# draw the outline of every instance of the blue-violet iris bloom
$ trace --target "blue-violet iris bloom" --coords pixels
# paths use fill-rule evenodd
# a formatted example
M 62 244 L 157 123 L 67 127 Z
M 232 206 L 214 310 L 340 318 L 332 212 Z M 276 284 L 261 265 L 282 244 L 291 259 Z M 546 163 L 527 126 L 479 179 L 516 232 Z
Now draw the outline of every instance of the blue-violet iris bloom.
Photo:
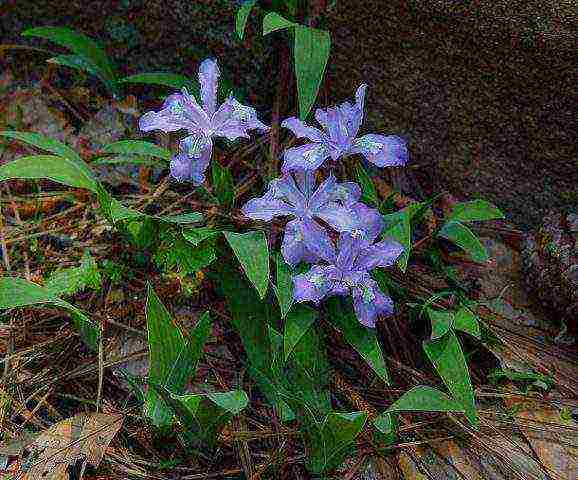
M 355 105 L 349 102 L 327 109 L 316 109 L 315 116 L 317 122 L 322 126 L 323 130 L 310 126 L 295 117 L 288 118 L 282 122 L 282 126 L 292 131 L 296 137 L 309 139 L 312 142 L 301 146 L 287 149 L 284 153 L 283 171 L 297 169 L 316 170 L 330 157 L 335 161 L 344 156 L 352 154 L 361 154 L 370 162 L 379 167 L 406 165 L 408 157 L 406 141 L 398 136 L 391 135 L 369 134 L 359 137 L 357 135 L 363 119 L 364 111 L 364 101 L 367 85 L 363 84 L 357 89 Z
M 217 107 L 217 90 L 220 73 L 216 60 L 206 59 L 200 65 L 198 73 L 202 103 L 202 107 L 198 104 L 196 99 L 183 88 L 181 93 L 175 93 L 166 98 L 161 110 L 157 112 L 148 112 L 140 118 L 139 126 L 142 131 L 160 130 L 167 133 L 185 129 L 190 134 L 180 142 L 179 153 L 172 158 L 170 168 L 172 177 L 180 181 L 192 180 L 195 185 L 203 184 L 211 157 L 214 137 L 224 137 L 232 141 L 240 137 L 250 138 L 247 132 L 251 130 L 268 131 L 268 127 L 258 120 L 255 109 L 241 104 L 232 95 L 221 105 Z
M 338 183 L 333 174 L 317 187 L 314 172 L 297 171 L 285 173 L 282 177 L 271 181 L 267 191 L 263 197 L 253 199 L 246 203 L 242 210 L 245 215 L 255 220 L 271 221 L 275 217 L 289 216 L 294 218 L 286 226 L 282 249 L 285 261 L 293 266 L 302 261 L 312 263 L 322 259 L 332 258 L 334 248 L 327 230 L 318 223 L 319 219 L 337 231 L 362 232 L 371 230 L 370 235 L 378 235 L 383 226 L 383 219 L 377 210 L 368 207 L 358 201 L 361 194 L 359 186 L 353 182 Z
M 354 310 L 360 323 L 371 328 L 375 327 L 377 315 L 393 315 L 393 300 L 381 291 L 376 281 L 371 278 L 370 271 L 375 268 L 392 266 L 403 252 L 403 246 L 395 241 L 384 241 L 374 244 L 372 239 L 364 238 L 359 235 L 345 233 L 340 235 L 337 252 L 333 252 L 327 264 L 313 266 L 310 271 L 293 277 L 294 287 L 294 297 L 296 302 L 313 301 L 316 305 L 324 298 L 337 295 L 342 296 L 351 295 L 353 299 Z

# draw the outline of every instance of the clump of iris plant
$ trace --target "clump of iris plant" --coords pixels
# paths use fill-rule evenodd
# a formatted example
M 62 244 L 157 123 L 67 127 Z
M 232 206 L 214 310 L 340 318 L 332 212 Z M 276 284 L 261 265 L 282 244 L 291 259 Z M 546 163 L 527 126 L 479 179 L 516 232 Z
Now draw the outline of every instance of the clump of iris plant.
M 368 134 L 358 137 L 359 129 L 363 120 L 364 110 L 364 102 L 367 85 L 363 84 L 357 89 L 355 105 L 348 102 L 326 109 L 316 109 L 315 116 L 317 122 L 322 126 L 323 130 L 308 125 L 295 117 L 287 118 L 281 125 L 293 132 L 296 137 L 309 139 L 310 143 L 300 146 L 287 149 L 284 154 L 283 171 L 298 169 L 315 170 L 322 166 L 326 159 L 330 157 L 334 162 L 347 155 L 361 154 L 371 163 L 379 167 L 406 165 L 408 154 L 405 140 L 400 137 L 393 135 Z
M 218 80 L 220 73 L 216 60 L 207 59 L 200 64 L 198 73 L 202 106 L 184 87 L 181 93 L 176 93 L 167 97 L 160 111 L 147 113 L 140 118 L 139 125 L 141 131 L 146 132 L 157 130 L 167 133 L 185 129 L 189 135 L 181 140 L 178 154 L 172 158 L 170 166 L 171 176 L 180 181 L 191 181 L 195 185 L 203 184 L 212 153 L 213 138 L 223 137 L 232 140 L 239 138 L 250 138 L 248 130 L 266 131 L 270 128 L 258 120 L 255 109 L 240 103 L 231 94 L 221 106 L 217 105 Z

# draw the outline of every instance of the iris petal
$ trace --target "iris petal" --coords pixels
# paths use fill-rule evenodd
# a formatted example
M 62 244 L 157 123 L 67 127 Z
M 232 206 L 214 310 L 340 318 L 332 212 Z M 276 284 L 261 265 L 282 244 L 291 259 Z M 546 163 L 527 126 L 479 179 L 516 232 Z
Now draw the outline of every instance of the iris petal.
M 402 166 L 406 164 L 408 160 L 408 155 L 407 142 L 401 137 L 392 135 L 387 136 L 376 134 L 368 134 L 357 139 L 354 143 L 352 153 L 360 153 L 370 162 L 379 167 L 392 166 Z

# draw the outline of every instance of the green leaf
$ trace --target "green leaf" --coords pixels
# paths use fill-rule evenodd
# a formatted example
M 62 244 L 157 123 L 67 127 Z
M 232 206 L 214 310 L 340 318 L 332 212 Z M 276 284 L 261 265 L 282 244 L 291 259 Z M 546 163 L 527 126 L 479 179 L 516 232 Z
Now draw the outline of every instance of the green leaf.
M 269 254 L 267 241 L 263 232 L 257 231 L 254 231 L 243 234 L 239 234 L 231 232 L 224 232 L 225 237 L 233 250 L 245 273 L 258 292 L 261 299 L 264 299 L 268 289 L 269 281 Z
M 176 394 L 183 394 L 187 384 L 195 375 L 197 364 L 203 353 L 204 346 L 211 332 L 212 321 L 207 311 L 198 321 L 191 335 L 187 339 L 178 327 L 174 324 L 170 315 L 152 288 L 149 286 L 147 298 L 146 312 L 147 322 L 150 366 L 148 378 L 150 382 L 165 388 L 170 392 Z M 145 410 L 147 415 L 156 426 L 162 426 L 171 424 L 172 414 L 166 404 L 153 389 L 148 389 L 146 399 Z
M 213 245 L 209 244 L 202 244 L 197 247 L 193 246 L 179 235 L 167 232 L 164 237 L 153 258 L 158 267 L 168 272 L 176 271 L 183 275 L 189 275 L 199 271 L 209 265 L 217 259 Z
M 149 156 L 162 159 L 168 161 L 171 159 L 172 154 L 170 150 L 158 146 L 150 142 L 138 140 L 122 140 L 106 145 L 101 152 L 105 153 L 125 155 L 140 155 Z
M 285 321 L 285 330 L 283 339 L 285 360 L 287 360 L 295 347 L 317 318 L 317 311 L 305 306 L 300 306 L 289 313 Z
M 220 231 L 214 230 L 208 227 L 201 227 L 193 229 L 183 229 L 182 233 L 184 238 L 194 246 L 196 247 L 206 240 L 214 237 L 220 234 Z
M 424 342 L 424 350 L 448 389 L 451 393 L 453 398 L 460 404 L 471 424 L 475 427 L 479 425 L 477 414 L 474 395 L 469 373 L 465 358 L 457 336 L 454 332 L 450 332 L 443 337 L 437 340 L 432 340 Z
M 344 302 L 336 298 L 332 298 L 326 303 L 329 315 L 328 319 L 331 324 L 344 335 L 345 340 L 359 353 L 364 360 L 372 369 L 385 383 L 389 383 L 389 377 L 383 354 L 378 341 L 375 329 L 366 328 L 359 323 L 350 306 L 346 306 Z
M 246 24 L 249 16 L 252 10 L 257 2 L 257 0 L 248 0 L 241 5 L 238 10 L 236 16 L 236 31 L 238 36 L 242 40 L 244 36 Z
M 48 26 L 29 29 L 23 32 L 21 36 L 28 37 L 37 37 L 46 39 L 71 50 L 75 54 L 84 58 L 88 63 L 92 64 L 101 78 L 113 84 L 116 77 L 115 68 L 103 49 L 91 38 L 83 34 L 65 27 L 52 27 Z
M 362 432 L 368 415 L 364 412 L 355 412 L 351 413 L 329 413 L 322 423 L 316 422 L 314 418 L 310 418 L 305 434 L 308 453 L 307 466 L 312 473 L 321 474 L 340 466 L 347 457 L 353 450 L 356 437 Z
M 401 412 L 405 411 L 428 412 L 464 412 L 464 408 L 458 401 L 454 400 L 444 393 L 434 388 L 427 386 L 416 386 L 404 394 L 386 410 L 389 412 Z
M 402 271 L 405 272 L 407 267 L 411 246 L 411 220 L 409 212 L 407 209 L 403 209 L 403 210 L 390 214 L 384 216 L 385 226 L 383 236 L 384 240 L 390 238 L 395 240 L 401 244 L 404 248 L 404 251 L 397 261 L 397 264 Z
M 191 94 L 198 98 L 199 94 L 198 86 L 187 77 L 180 74 L 157 72 L 150 73 L 144 73 L 132 75 L 119 80 L 118 83 L 130 83 L 154 85 L 164 86 L 179 90 L 180 90 L 185 86 Z
M 34 156 L 22 157 L 2 165 L 0 165 L 0 181 L 15 179 L 48 179 L 71 187 L 88 189 L 93 192 L 97 192 L 99 186 L 97 181 L 82 170 L 76 162 L 67 158 L 51 155 L 36 155 Z
M 203 214 L 196 212 L 189 212 L 187 213 L 172 215 L 155 216 L 151 217 L 160 221 L 173 224 L 182 225 L 188 225 L 201 222 L 204 220 Z
M 466 307 L 462 307 L 455 313 L 453 327 L 457 330 L 467 333 L 471 335 L 479 340 L 481 339 L 481 332 L 478 318 L 470 309 Z
M 494 205 L 484 200 L 479 199 L 471 201 L 458 203 L 454 205 L 452 210 L 448 218 L 449 221 L 465 222 L 501 219 L 505 218 L 504 214 Z
M 385 446 L 391 445 L 396 441 L 398 437 L 397 432 L 397 420 L 395 415 L 391 413 L 384 412 L 378 416 L 372 421 L 379 434 L 375 436 L 377 441 L 385 443 Z
M 227 207 L 232 207 L 234 200 L 235 193 L 234 190 L 234 182 L 233 177 L 229 168 L 221 166 L 217 161 L 212 161 L 212 183 L 213 191 L 218 200 L 220 205 Z
M 71 68 L 80 71 L 84 71 L 92 75 L 99 77 L 100 74 L 97 67 L 92 63 L 88 61 L 83 57 L 79 55 L 69 54 L 61 54 L 63 55 L 58 55 L 47 60 L 47 63 L 50 63 Z
M 361 187 L 362 191 L 362 196 L 361 200 L 365 203 L 375 206 L 379 205 L 379 197 L 375 188 L 375 186 L 371 178 L 361 163 L 357 163 L 356 168 L 356 174 L 357 180 Z
M 447 221 L 437 235 L 444 238 L 445 238 L 457 245 L 470 255 L 473 260 L 480 263 L 485 263 L 489 258 L 488 254 L 484 246 L 477 237 L 467 226 L 455 221 Z
M 34 132 L 10 131 L 1 131 L 0 135 L 9 138 L 14 139 L 33 146 L 39 149 L 79 162 L 83 162 L 81 158 L 76 151 L 63 143 L 53 138 Z
M 300 115 L 301 119 L 304 120 L 310 111 L 316 99 L 322 80 L 329 56 L 331 43 L 329 32 L 302 26 L 295 27 L 295 39 L 294 52 Z
M 293 289 L 293 281 L 290 267 L 284 260 L 282 254 L 278 253 L 275 258 L 276 266 L 276 277 L 277 283 L 274 287 L 274 291 L 279 303 L 282 318 L 285 318 L 290 310 L 294 302 Z
M 432 325 L 432 330 L 431 339 L 435 340 L 440 338 L 450 331 L 453 325 L 454 317 L 454 312 L 450 311 L 442 311 L 433 309 L 428 307 L 426 309 Z
M 15 277 L 0 277 L 0 309 L 9 309 L 19 307 L 25 307 L 46 304 L 54 305 L 67 311 L 71 314 L 74 323 L 85 343 L 94 350 L 97 350 L 100 336 L 100 327 L 77 308 L 53 294 L 49 289 L 23 279 Z
M 157 158 L 155 159 L 148 157 L 127 155 L 129 156 L 102 157 L 97 158 L 91 161 L 91 165 L 140 165 L 151 166 L 160 165 L 161 161 Z
M 277 13 L 275 12 L 271 12 L 264 17 L 263 22 L 263 35 L 268 35 L 268 34 L 278 30 L 295 27 L 298 25 L 286 19 Z
M 99 289 L 101 285 L 101 277 L 96 263 L 88 250 L 86 250 L 81 263 L 80 267 L 74 267 L 58 270 L 51 274 L 47 280 L 45 286 L 54 296 L 61 296 L 72 295 L 81 291 L 86 288 Z

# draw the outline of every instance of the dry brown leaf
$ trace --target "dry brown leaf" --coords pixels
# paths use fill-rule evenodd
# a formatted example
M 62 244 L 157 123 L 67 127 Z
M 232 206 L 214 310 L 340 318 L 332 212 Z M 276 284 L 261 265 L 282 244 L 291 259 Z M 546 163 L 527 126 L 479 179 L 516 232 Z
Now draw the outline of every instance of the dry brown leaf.
M 107 447 L 122 426 L 123 416 L 116 414 L 91 413 L 93 414 L 82 414 L 63 420 L 44 432 L 31 443 L 28 448 L 31 452 L 22 467 L 16 478 L 23 480 L 68 480 L 67 466 L 74 465 L 77 461 L 84 461 L 95 467 L 99 465 Z

